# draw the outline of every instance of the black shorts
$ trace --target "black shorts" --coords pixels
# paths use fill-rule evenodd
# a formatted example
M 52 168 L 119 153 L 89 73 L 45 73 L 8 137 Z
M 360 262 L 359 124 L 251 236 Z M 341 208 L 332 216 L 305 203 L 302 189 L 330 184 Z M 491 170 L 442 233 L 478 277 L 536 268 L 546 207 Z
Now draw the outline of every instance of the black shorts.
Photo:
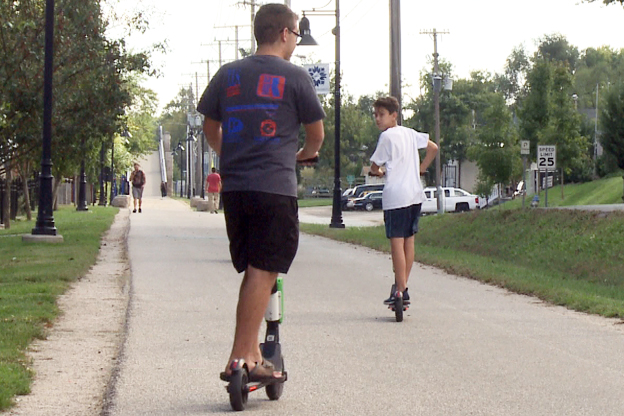
M 418 224 L 421 211 L 421 204 L 416 204 L 407 207 L 384 211 L 384 218 L 386 234 L 386 238 L 409 238 L 418 232 Z
M 222 196 L 227 232 L 230 243 L 230 253 L 234 267 L 240 273 L 246 270 L 249 265 L 264 271 L 283 273 L 287 273 L 297 252 L 299 237 L 298 209 L 297 198 L 260 192 L 224 192 Z

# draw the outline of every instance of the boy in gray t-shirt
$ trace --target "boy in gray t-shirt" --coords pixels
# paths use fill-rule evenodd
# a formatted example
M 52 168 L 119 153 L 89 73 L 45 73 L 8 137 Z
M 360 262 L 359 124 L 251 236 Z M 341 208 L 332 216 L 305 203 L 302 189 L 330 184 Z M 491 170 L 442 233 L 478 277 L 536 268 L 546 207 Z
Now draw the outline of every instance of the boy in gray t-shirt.
M 247 366 L 250 382 L 283 377 L 270 363 L 263 361 L 258 342 L 260 325 L 278 274 L 287 272 L 296 253 L 298 242 L 296 163 L 317 157 L 324 137 L 323 120 L 325 115 L 308 74 L 302 69 L 288 62 L 297 43 L 297 16 L 284 4 L 266 4 L 259 9 L 254 20 L 254 33 L 259 46 L 256 55 L 223 66 L 211 81 L 199 102 L 198 111 L 205 115 L 204 130 L 208 143 L 220 156 L 220 170 L 222 178 L 222 197 L 232 260 L 237 271 L 244 274 L 239 296 L 234 342 L 226 369 L 222 374 L 222 379 L 228 379 L 233 361 L 243 359 Z M 306 135 L 304 147 L 298 151 L 298 135 L 300 124 L 304 125 Z

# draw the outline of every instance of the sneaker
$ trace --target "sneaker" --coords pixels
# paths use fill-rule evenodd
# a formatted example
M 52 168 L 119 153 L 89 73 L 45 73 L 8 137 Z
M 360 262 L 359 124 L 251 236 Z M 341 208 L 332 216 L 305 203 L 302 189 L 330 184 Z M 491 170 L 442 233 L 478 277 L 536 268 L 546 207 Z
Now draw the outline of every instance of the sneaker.
M 140 207 L 138 211 L 140 213 L 142 213 L 142 209 Z
M 382 302 L 386 305 L 389 305 L 394 304 L 395 300 L 396 285 L 394 284 L 392 284 L 391 288 L 390 297 Z
M 391 290 L 390 296 L 388 299 L 384 300 L 384 304 L 386 305 L 390 305 L 394 304 L 396 299 L 395 294 L 395 289 L 396 287 L 393 283 Z M 406 289 L 403 293 L 403 300 L 404 304 L 410 304 L 410 299 L 407 287 Z
M 135 213 L 138 211 L 135 209 L 134 208 L 132 212 Z

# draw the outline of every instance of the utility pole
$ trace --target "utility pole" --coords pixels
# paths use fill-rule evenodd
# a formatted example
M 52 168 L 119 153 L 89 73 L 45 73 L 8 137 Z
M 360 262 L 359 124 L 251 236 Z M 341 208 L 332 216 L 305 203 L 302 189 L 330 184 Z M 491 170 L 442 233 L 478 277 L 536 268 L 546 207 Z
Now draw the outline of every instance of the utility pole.
M 598 140 L 598 110 L 599 88 L 599 82 L 596 85 L 596 113 L 594 131 L 593 155 L 594 168 L 593 172 L 594 178 L 598 178 L 597 169 L 597 162 Z
M 255 49 L 256 51 L 255 44 L 254 28 L 255 12 L 255 7 L 260 4 L 257 3 L 253 0 L 247 1 L 249 0 L 244 0 L 240 2 L 237 4 L 241 4 L 245 6 L 251 6 L 251 55 L 255 54 Z
M 215 40 L 214 43 L 205 44 L 201 44 L 201 46 L 214 46 L 215 44 L 218 46 L 218 50 L 219 60 L 211 60 L 211 62 L 218 62 L 220 68 L 222 65 L 224 60 L 222 50 L 223 52 L 222 44 L 236 44 L 236 50 L 234 58 L 237 59 L 239 58 L 239 51 L 238 44 L 239 40 L 235 40 L 233 41 L 228 39 L 226 40 Z M 229 63 L 232 60 L 227 60 Z
M 435 138 L 438 148 L 438 152 L 435 159 L 437 204 L 438 214 L 440 214 L 444 212 L 443 196 L 441 184 L 441 165 L 440 126 L 439 101 L 439 96 L 442 84 L 442 77 L 439 70 L 439 64 L 438 59 L 439 55 L 437 51 L 437 34 L 448 34 L 448 31 L 438 32 L 435 28 L 431 31 L 421 31 L 421 34 L 428 34 L 433 35 L 434 45 L 434 51 L 433 55 L 434 59 L 434 69 L 433 78 L 434 98 L 435 120 Z
M 402 123 L 402 106 L 401 77 L 401 29 L 400 6 L 400 0 L 389 0 L 390 10 L 390 95 L 398 98 L 399 104 L 399 111 L 397 121 L 400 126 Z
M 214 28 L 218 29 L 233 28 L 235 29 L 235 42 L 234 40 L 235 46 L 235 59 L 238 60 L 239 58 L 239 49 L 240 51 L 239 44 L 239 27 L 244 27 L 250 25 L 236 25 L 232 26 L 215 26 Z M 224 42 L 232 42 L 228 40 Z

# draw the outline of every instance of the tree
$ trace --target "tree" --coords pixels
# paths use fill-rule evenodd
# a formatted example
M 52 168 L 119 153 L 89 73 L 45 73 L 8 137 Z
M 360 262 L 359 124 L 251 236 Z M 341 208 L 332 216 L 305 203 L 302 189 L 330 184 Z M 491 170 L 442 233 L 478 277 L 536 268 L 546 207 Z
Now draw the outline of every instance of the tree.
M 527 95 L 522 99 L 522 103 L 518 110 L 518 114 L 520 119 L 519 129 L 521 138 L 530 141 L 531 156 L 534 160 L 537 155 L 537 146 L 540 140 L 540 134 L 547 128 L 550 117 L 550 111 L 552 106 L 550 93 L 552 89 L 552 67 L 548 61 L 541 59 L 534 63 L 532 70 L 527 74 L 526 89 L 527 87 Z
M 131 53 L 127 51 L 123 40 L 110 40 L 105 35 L 107 23 L 101 11 L 99 0 L 66 0 L 59 3 L 56 13 L 54 45 L 55 49 L 53 127 L 54 177 L 74 176 L 82 159 L 86 160 L 92 177 L 97 169 L 98 152 L 103 144 L 111 142 L 113 135 L 125 129 L 125 110 L 133 104 L 129 86 L 132 73 L 150 74 L 151 70 L 148 52 Z M 43 48 L 44 8 L 42 2 L 37 0 L 0 2 L 0 163 L 9 168 L 18 167 L 23 178 L 30 176 L 30 169 L 39 165 L 42 121 Z M 132 23 L 141 26 L 145 23 L 140 19 Z
M 461 175 L 461 164 L 467 157 L 466 151 L 470 142 L 470 126 L 471 114 L 470 99 L 466 99 L 465 95 L 470 93 L 471 84 L 467 81 L 455 80 L 453 91 L 441 91 L 440 96 L 440 160 L 443 165 L 451 160 L 457 161 L 460 167 L 459 175 Z M 409 102 L 405 107 L 414 113 L 409 119 L 405 120 L 404 125 L 416 130 L 429 133 L 432 139 L 434 135 L 435 129 L 433 78 L 430 69 L 425 68 L 421 72 L 421 88 L 425 93 Z M 439 64 L 443 79 L 452 78 L 452 64 L 442 60 Z M 431 166 L 429 170 L 429 177 L 434 178 L 435 166 Z
M 606 5 L 614 4 L 619 3 L 624 6 L 624 0 L 603 0 L 603 3 Z M 585 2 L 592 3 L 598 0 L 585 0 Z
M 553 34 L 551 35 L 546 35 L 538 41 L 540 41 L 538 49 L 535 55 L 535 59 L 543 59 L 550 62 L 557 62 L 566 65 L 572 73 L 574 71 L 580 55 L 577 47 L 569 44 L 565 36 L 558 34 Z
M 508 184 L 514 174 L 513 167 L 518 165 L 519 153 L 517 143 L 517 136 L 516 129 L 512 122 L 511 112 L 506 105 L 504 96 L 499 93 L 491 93 L 488 97 L 489 106 L 483 111 L 483 124 L 477 132 L 477 143 L 471 146 L 469 153 L 471 159 L 475 160 L 479 168 L 478 189 L 483 192 L 490 188 L 494 184 Z
M 601 143 L 605 151 L 615 159 L 617 164 L 620 169 L 624 170 L 624 82 L 611 87 L 607 93 L 605 101 L 605 105 L 601 113 L 601 124 L 602 128 Z M 624 199 L 624 193 L 622 198 Z
M 504 72 L 503 74 L 499 74 L 494 78 L 497 85 L 497 89 L 503 93 L 507 101 L 515 104 L 518 98 L 524 95 L 524 86 L 527 74 L 530 68 L 530 61 L 523 46 L 518 46 L 513 49 L 506 61 Z
M 574 107 L 572 97 L 572 76 L 565 65 L 560 64 L 554 67 L 551 97 L 553 106 L 549 111 L 549 119 L 547 128 L 540 133 L 540 143 L 557 145 L 557 166 L 563 170 L 562 185 L 565 181 L 564 178 L 576 171 L 576 179 L 582 181 L 591 180 L 592 162 L 587 153 L 588 141 L 586 137 L 580 135 L 581 123 L 580 116 Z

